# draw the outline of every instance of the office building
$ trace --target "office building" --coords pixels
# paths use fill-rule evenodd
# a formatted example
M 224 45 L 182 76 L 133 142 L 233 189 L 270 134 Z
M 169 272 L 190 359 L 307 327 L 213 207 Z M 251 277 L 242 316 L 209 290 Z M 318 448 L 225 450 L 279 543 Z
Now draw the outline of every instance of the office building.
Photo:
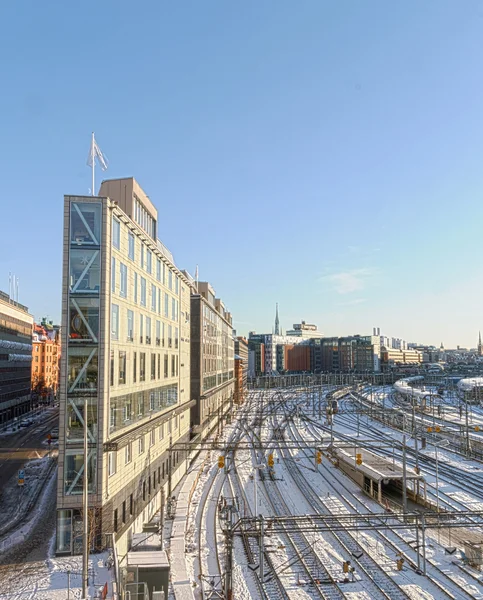
M 57 554 L 79 553 L 82 548 L 82 494 L 84 474 L 83 438 L 85 413 L 87 417 L 88 447 L 89 521 L 97 545 L 104 546 L 107 534 L 114 533 L 120 561 L 126 553 L 132 536 L 159 510 L 170 481 L 173 487 L 185 470 L 185 454 L 170 445 L 190 439 L 190 281 L 177 269 L 172 256 L 158 238 L 159 228 L 158 211 L 134 178 L 103 181 L 99 197 L 65 196 L 62 309 L 62 340 L 57 518 Z
M 234 344 L 232 332 L 232 316 L 226 309 L 224 303 L 218 297 L 209 282 L 197 282 L 197 289 L 191 296 L 191 396 L 195 403 L 191 410 L 192 436 L 200 436 L 202 440 L 215 428 L 232 408 L 235 390 L 234 369 Z
M 31 380 L 33 316 L 28 313 L 28 308 L 13 299 L 7 294 L 0 291 L 0 424 L 14 421 L 30 410 L 31 406 Z
M 302 320 L 301 323 L 293 324 L 293 329 L 286 331 L 286 336 L 293 336 L 300 337 L 304 339 L 323 338 L 323 333 L 318 331 L 317 325 L 313 324 L 309 324 Z
M 252 378 L 265 374 L 265 334 L 257 334 L 254 332 L 250 332 L 248 340 L 248 376 Z

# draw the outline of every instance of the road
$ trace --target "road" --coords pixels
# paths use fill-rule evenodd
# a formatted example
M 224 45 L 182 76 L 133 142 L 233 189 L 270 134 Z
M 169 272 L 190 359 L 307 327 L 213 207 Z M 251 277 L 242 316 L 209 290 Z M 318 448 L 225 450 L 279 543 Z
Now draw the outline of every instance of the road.
M 36 458 L 40 458 L 48 452 L 48 448 L 44 443 L 49 432 L 54 428 L 58 427 L 58 409 L 52 409 L 45 413 L 44 419 L 40 422 L 13 434 L 0 436 L 0 489 L 2 489 L 24 464 L 28 460 Z

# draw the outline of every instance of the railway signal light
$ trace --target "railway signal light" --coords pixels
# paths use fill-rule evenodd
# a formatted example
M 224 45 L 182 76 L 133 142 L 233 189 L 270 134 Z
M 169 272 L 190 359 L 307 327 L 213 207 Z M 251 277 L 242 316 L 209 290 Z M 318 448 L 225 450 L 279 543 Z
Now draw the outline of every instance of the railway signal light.
M 397 566 L 397 570 L 400 571 L 403 569 L 404 559 L 405 558 L 401 557 L 396 561 Z
M 474 432 L 479 432 L 480 430 L 480 428 L 477 424 L 474 429 L 476 431 Z
M 430 425 L 428 428 L 427 426 L 427 432 L 430 433 L 434 430 L 433 429 Z
M 218 466 L 220 469 L 224 467 L 225 465 L 225 457 L 222 455 L 223 456 L 219 456 L 218 461 Z
M 437 426 L 434 428 L 435 432 L 439 433 L 441 430 L 440 426 Z
M 274 461 L 273 454 L 269 454 L 268 457 L 268 465 L 269 467 L 273 467 L 274 465 Z
M 344 573 L 348 573 L 349 571 L 350 562 L 348 561 L 344 561 L 343 564 L 343 571 Z
M 317 464 L 321 464 L 322 462 L 322 453 L 321 451 L 317 451 L 316 454 L 316 462 Z
M 356 456 L 356 463 L 357 465 L 361 465 L 363 461 L 362 460 L 362 453 L 357 453 Z
M 414 467 L 414 469 L 415 473 L 419 475 L 420 473 L 420 468 L 418 466 Z

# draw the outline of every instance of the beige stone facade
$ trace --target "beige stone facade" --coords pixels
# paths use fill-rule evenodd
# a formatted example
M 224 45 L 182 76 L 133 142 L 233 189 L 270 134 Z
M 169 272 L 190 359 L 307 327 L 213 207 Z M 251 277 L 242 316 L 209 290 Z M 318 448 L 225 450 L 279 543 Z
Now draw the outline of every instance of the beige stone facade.
M 64 233 L 64 268 L 62 342 L 64 349 L 61 365 L 57 553 L 77 552 L 79 548 L 79 525 L 83 475 L 82 436 L 84 428 L 84 405 L 88 406 L 90 506 L 93 510 L 98 544 L 103 545 L 103 534 L 115 532 L 121 556 L 127 550 L 130 538 L 160 507 L 168 487 L 169 474 L 173 487 L 186 467 L 183 453 L 169 450 L 170 444 L 190 439 L 190 282 L 175 266 L 170 254 L 157 238 L 157 211 L 133 178 L 103 182 L 99 197 L 65 196 Z

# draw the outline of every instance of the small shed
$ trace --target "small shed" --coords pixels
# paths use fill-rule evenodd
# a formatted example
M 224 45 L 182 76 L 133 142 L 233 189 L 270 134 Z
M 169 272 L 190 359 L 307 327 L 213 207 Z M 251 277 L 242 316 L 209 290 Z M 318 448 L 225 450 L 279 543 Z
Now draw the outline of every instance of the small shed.
M 162 550 L 153 551 L 147 550 L 146 551 L 128 552 L 127 559 L 127 582 L 132 586 L 136 584 L 140 584 L 140 590 L 144 582 L 148 586 L 150 597 L 156 591 L 164 591 L 165 598 L 168 598 L 169 575 L 169 564 L 166 552 Z

